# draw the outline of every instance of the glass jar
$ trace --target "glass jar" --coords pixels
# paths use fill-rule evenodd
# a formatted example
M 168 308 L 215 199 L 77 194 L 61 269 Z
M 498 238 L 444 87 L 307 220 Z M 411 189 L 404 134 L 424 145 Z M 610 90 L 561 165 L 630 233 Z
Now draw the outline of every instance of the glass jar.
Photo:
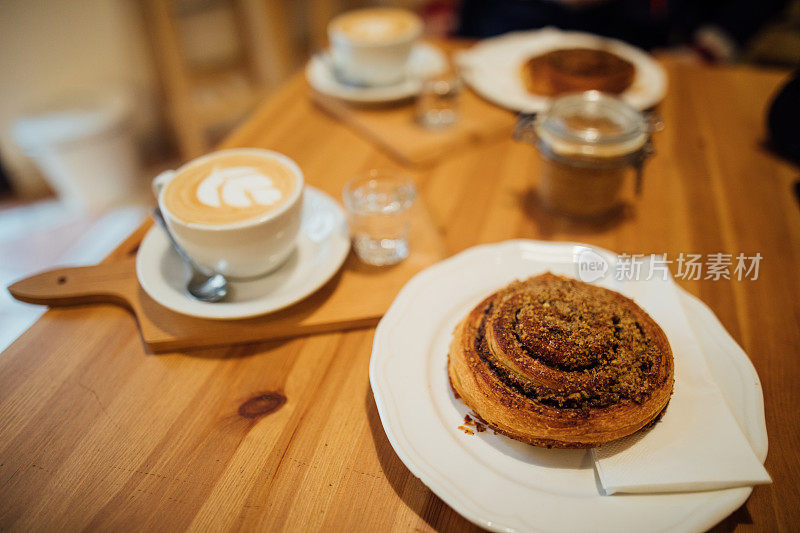
M 617 98 L 595 91 L 588 91 L 583 93 L 566 95 L 555 99 L 547 110 L 535 116 L 525 115 L 518 120 L 515 130 L 515 138 L 535 144 L 543 158 L 538 191 L 541 200 L 548 209 L 575 217 L 599 217 L 620 206 L 626 174 L 635 173 L 637 194 L 641 191 L 643 163 L 654 153 L 650 133 L 663 127 L 660 118 L 654 114 L 644 114 Z

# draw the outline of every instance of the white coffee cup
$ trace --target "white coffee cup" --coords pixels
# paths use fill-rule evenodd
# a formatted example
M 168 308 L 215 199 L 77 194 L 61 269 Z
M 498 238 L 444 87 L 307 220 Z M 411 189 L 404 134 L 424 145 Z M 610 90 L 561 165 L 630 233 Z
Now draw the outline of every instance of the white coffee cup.
M 407 64 L 414 45 L 422 34 L 423 25 L 419 17 L 410 11 L 392 8 L 366 8 L 345 13 L 334 18 L 328 25 L 328 32 L 332 62 L 337 76 L 349 83 L 370 86 L 379 86 L 392 85 L 403 81 L 407 74 Z
M 163 172 L 153 180 L 153 190 L 168 227 L 177 241 L 198 264 L 233 278 L 250 278 L 265 274 L 281 265 L 292 253 L 300 229 L 304 179 L 303 173 L 297 164 L 285 155 L 269 150 L 248 148 L 225 150 L 211 153 L 191 161 L 177 169 Z M 294 187 L 289 196 L 280 206 L 260 216 L 232 223 L 216 224 L 189 222 L 183 220 L 170 210 L 164 199 L 168 184 L 181 173 L 213 160 L 239 155 L 277 161 L 290 170 L 294 180 Z

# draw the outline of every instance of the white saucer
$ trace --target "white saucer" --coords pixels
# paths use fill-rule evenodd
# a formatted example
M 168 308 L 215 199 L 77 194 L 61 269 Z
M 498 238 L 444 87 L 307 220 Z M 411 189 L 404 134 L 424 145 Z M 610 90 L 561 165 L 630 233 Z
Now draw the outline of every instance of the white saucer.
M 344 84 L 337 79 L 332 71 L 330 55 L 327 51 L 313 56 L 308 62 L 305 72 L 306 78 L 312 88 L 321 93 L 343 100 L 359 103 L 375 103 L 396 101 L 414 96 L 420 92 L 422 79 L 445 70 L 447 66 L 447 60 L 443 52 L 434 46 L 424 43 L 416 44 L 411 53 L 408 64 L 408 75 L 403 81 L 395 85 L 374 87 L 357 87 Z
M 559 48 L 597 48 L 611 52 L 629 61 L 635 66 L 636 72 L 632 85 L 619 96 L 640 111 L 656 105 L 665 96 L 667 85 L 667 76 L 660 64 L 647 52 L 621 41 L 602 37 L 587 33 L 561 30 L 554 28 L 511 33 L 482 41 L 468 50 L 458 54 L 456 59 L 464 80 L 481 96 L 501 106 L 518 112 L 533 113 L 543 111 L 549 103 L 549 97 L 533 95 L 525 88 L 520 75 L 521 66 L 531 57 Z
M 319 289 L 339 270 L 349 251 L 350 241 L 344 211 L 331 196 L 313 187 L 306 185 L 302 214 L 302 225 L 295 250 L 286 262 L 276 270 L 258 279 L 231 283 L 231 291 L 225 301 L 214 303 L 199 302 L 186 293 L 185 287 L 190 275 L 188 267 L 183 264 L 160 228 L 152 227 L 141 243 L 136 260 L 137 277 L 144 291 L 154 300 L 166 308 L 182 314 L 209 319 L 237 319 L 261 315 L 281 309 L 299 301 Z
M 601 495 L 588 450 L 550 450 L 532 447 L 489 431 L 468 437 L 458 429 L 469 409 L 454 398 L 447 379 L 446 356 L 455 324 L 482 298 L 515 279 L 523 279 L 547 270 L 575 277 L 575 258 L 586 251 L 586 245 L 515 240 L 471 248 L 424 270 L 405 285 L 381 321 L 375 333 L 370 364 L 370 381 L 380 418 L 391 445 L 409 470 L 458 513 L 481 527 L 496 531 L 705 531 L 741 505 L 751 493 L 752 487 L 681 493 Z M 679 288 L 676 312 L 686 313 L 715 382 L 758 459 L 763 462 L 768 452 L 762 389 L 752 363 L 706 305 Z M 590 247 L 602 257 L 617 257 L 599 248 Z M 624 293 L 625 281 L 609 286 Z

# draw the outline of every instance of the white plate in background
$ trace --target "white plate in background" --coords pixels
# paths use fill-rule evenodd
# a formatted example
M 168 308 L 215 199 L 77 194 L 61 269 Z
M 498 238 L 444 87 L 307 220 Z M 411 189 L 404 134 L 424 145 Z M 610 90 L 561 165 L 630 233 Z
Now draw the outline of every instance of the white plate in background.
M 651 55 L 640 49 L 621 41 L 581 32 L 563 31 L 553 28 L 545 28 L 540 30 L 511 33 L 481 41 L 470 49 L 457 55 L 456 60 L 463 78 L 481 96 L 498 105 L 518 112 L 535 113 L 545 110 L 551 98 L 532 94 L 525 87 L 520 75 L 521 66 L 530 58 L 555 49 L 570 48 L 601 48 L 633 63 L 637 71 L 631 86 L 619 96 L 638 110 L 648 109 L 663 99 L 667 88 L 667 77 L 663 68 Z

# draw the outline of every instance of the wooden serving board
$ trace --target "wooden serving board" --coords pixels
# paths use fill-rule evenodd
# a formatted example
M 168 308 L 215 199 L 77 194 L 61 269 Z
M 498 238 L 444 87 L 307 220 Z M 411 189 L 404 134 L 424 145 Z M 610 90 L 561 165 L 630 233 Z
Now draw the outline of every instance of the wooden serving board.
M 461 120 L 452 127 L 439 130 L 428 130 L 415 123 L 415 105 L 412 100 L 387 105 L 375 104 L 355 105 L 312 91 L 311 98 L 320 108 L 344 123 L 403 163 L 422 165 L 432 163 L 455 150 L 465 148 L 474 143 L 504 136 L 511 137 L 515 118 L 513 113 L 485 101 L 465 87 L 459 101 Z
M 94 266 L 63 268 L 47 271 L 14 283 L 7 289 L 18 301 L 53 306 L 63 306 L 108 303 L 124 306 L 133 312 L 145 344 L 154 353 L 183 350 L 285 338 L 331 331 L 375 326 L 402 287 L 414 274 L 443 258 L 444 248 L 438 232 L 421 203 L 416 202 L 410 240 L 411 252 L 408 258 L 397 265 L 386 267 L 374 267 L 362 263 L 352 250 L 339 272 L 319 290 L 305 299 L 283 310 L 257 317 L 235 320 L 210 320 L 182 315 L 163 307 L 148 296 L 139 284 L 135 269 L 135 249 L 151 224 L 142 227 L 128 257 Z

